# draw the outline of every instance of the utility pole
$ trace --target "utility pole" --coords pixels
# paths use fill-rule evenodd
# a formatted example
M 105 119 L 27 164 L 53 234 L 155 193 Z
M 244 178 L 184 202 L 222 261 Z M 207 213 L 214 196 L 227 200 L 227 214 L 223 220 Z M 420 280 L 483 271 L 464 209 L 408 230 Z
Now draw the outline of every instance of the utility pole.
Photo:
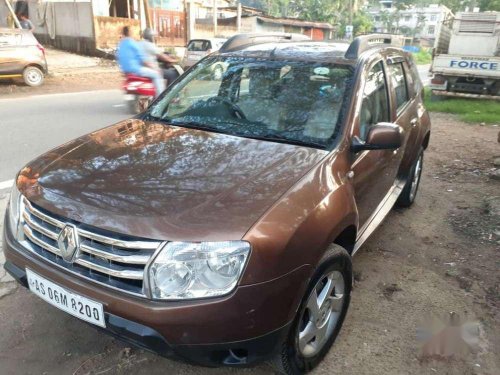
M 237 6 L 237 32 L 240 33 L 241 31 L 241 22 L 242 10 L 242 6 L 240 1 L 238 1 Z
M 353 0 L 349 0 L 349 24 L 352 25 L 353 19 Z
M 21 29 L 22 28 L 18 19 L 11 5 L 9 0 L 5 0 L 7 7 L 13 18 L 14 22 L 17 27 L 17 28 Z
M 213 0 L 213 23 L 214 37 L 218 36 L 217 35 L 217 0 Z

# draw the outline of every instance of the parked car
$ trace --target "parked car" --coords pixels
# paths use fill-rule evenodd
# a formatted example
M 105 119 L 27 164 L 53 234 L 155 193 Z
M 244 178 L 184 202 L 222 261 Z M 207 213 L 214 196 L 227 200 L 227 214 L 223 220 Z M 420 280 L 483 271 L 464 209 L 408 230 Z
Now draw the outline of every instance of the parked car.
M 226 39 L 218 38 L 214 38 L 210 39 L 194 39 L 189 42 L 186 48 L 186 52 L 184 57 L 183 64 L 185 70 L 189 68 L 195 64 L 204 57 L 208 55 L 213 52 L 218 51 L 221 46 L 226 42 Z M 210 72 L 214 79 L 221 79 L 222 75 L 226 69 L 226 65 L 222 63 L 213 65 L 211 72 Z
M 114 335 L 168 357 L 174 356 L 206 366 L 247 366 L 270 358 L 280 373 L 303 374 L 318 365 L 337 337 L 349 306 L 353 279 L 352 257 L 395 205 L 408 208 L 415 201 L 430 133 L 430 119 L 423 105 L 423 90 L 411 55 L 391 45 L 391 36 L 368 35 L 356 38 L 351 45 L 297 41 L 283 33 L 272 39 L 241 35 L 234 37 L 218 52 L 198 63 L 139 116 L 97 131 L 60 146 L 26 165 L 15 178 L 4 226 L 5 269 L 24 286 L 49 303 Z M 221 80 L 205 80 L 206 72 L 221 61 L 229 67 Z
M 37 41 L 30 30 L 11 28 L 0 28 L 0 79 L 11 78 L 22 78 L 25 84 L 31 86 L 38 86 L 42 84 L 44 80 L 44 76 L 47 72 L 47 64 L 45 56 L 45 50 L 41 44 Z

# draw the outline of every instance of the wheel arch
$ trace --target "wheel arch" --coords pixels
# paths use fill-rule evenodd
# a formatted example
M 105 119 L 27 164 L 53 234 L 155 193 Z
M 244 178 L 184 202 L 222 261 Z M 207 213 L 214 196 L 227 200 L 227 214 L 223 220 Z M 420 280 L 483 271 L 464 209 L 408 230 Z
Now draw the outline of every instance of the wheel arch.
M 425 134 L 422 144 L 422 146 L 424 149 L 425 151 L 428 148 L 430 140 L 430 132 L 431 134 L 430 130 Z
M 351 224 L 344 228 L 336 237 L 333 243 L 341 246 L 345 249 L 351 256 L 356 242 L 357 233 L 357 229 L 355 225 Z
M 23 71 L 22 69 L 23 73 L 27 68 L 31 67 L 35 67 L 41 70 L 44 75 L 46 75 L 46 71 L 44 67 L 41 64 L 33 62 L 24 66 Z

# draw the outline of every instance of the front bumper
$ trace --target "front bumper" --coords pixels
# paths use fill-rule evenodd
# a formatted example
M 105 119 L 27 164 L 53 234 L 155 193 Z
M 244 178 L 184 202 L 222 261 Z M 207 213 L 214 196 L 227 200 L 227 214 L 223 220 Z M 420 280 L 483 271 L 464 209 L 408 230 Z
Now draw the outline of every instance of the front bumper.
M 230 295 L 219 298 L 196 301 L 160 302 L 133 296 L 95 284 L 56 267 L 44 259 L 28 251 L 12 238 L 10 230 L 6 221 L 3 244 L 6 260 L 5 269 L 23 285 L 27 285 L 25 269 L 28 268 L 57 284 L 103 304 L 106 317 L 106 332 L 133 344 L 167 357 L 180 358 L 189 362 L 209 366 L 231 365 L 236 366 L 245 366 L 268 359 L 276 353 L 287 334 L 305 288 L 309 274 L 309 267 L 304 266 L 280 278 L 264 283 L 239 287 Z
M 273 332 L 253 339 L 219 344 L 183 345 L 170 345 L 161 334 L 147 326 L 128 320 L 116 315 L 105 312 L 106 329 L 91 325 L 95 328 L 131 344 L 171 359 L 181 359 L 190 363 L 211 367 L 223 365 L 232 366 L 246 366 L 266 360 L 273 356 L 279 348 L 280 343 L 284 341 L 289 329 L 288 324 Z M 4 264 L 4 269 L 23 286 L 28 288 L 26 272 L 9 261 Z

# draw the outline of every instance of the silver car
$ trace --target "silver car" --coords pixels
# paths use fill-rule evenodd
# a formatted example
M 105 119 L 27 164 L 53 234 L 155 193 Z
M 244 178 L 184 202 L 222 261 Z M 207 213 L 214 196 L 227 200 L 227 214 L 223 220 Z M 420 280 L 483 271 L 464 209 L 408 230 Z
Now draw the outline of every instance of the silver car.
M 183 62 L 184 69 L 188 69 L 204 57 L 211 53 L 219 50 L 221 46 L 225 43 L 227 39 L 219 38 L 212 38 L 210 39 L 191 39 L 187 46 L 186 51 Z M 221 79 L 226 67 L 222 64 L 218 64 L 212 68 L 212 75 L 214 79 Z
M 9 78 L 22 78 L 27 85 L 32 86 L 38 86 L 43 83 L 45 74 L 47 73 L 47 64 L 45 56 L 45 48 L 39 43 L 30 30 L 14 28 L 0 28 L 0 79 Z

